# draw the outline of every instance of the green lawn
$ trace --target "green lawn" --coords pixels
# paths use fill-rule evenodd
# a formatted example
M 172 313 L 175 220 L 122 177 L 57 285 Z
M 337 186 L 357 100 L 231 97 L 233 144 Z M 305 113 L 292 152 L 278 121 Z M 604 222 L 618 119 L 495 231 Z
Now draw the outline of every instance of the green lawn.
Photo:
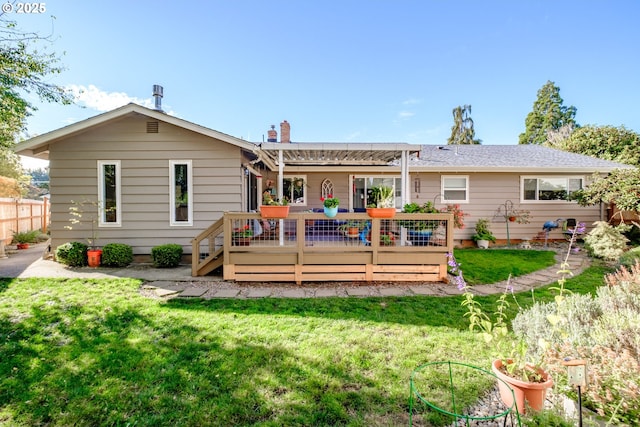
M 80 426 L 111 425 L 162 426 L 281 426 L 312 425 L 387 426 L 408 425 L 409 376 L 416 367 L 430 361 L 457 361 L 487 368 L 492 354 L 476 335 L 469 332 L 458 297 L 348 298 L 232 300 L 154 300 L 139 295 L 140 281 L 129 279 L 108 280 L 0 279 L 0 424 L 11 426 Z M 570 281 L 567 288 L 589 293 L 602 283 L 603 268 L 593 267 Z M 460 392 L 461 404 L 472 402 L 487 384 L 470 378 Z M 425 395 L 435 398 L 443 393 L 442 377 L 424 380 Z M 413 419 L 417 426 L 444 422 L 420 407 Z M 544 289 L 536 291 L 536 300 L 551 299 L 554 293 Z M 526 293 L 521 304 L 528 304 L 532 296 Z M 484 302 L 492 304 L 497 297 L 483 297 Z

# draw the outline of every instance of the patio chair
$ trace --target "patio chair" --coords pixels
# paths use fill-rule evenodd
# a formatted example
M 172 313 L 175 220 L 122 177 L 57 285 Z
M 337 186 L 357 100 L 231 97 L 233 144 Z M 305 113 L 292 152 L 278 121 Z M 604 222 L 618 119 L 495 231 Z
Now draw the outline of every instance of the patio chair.
M 570 241 L 573 235 L 573 234 L 578 222 L 575 218 L 569 218 L 564 222 L 562 231 L 564 236 L 567 241 Z M 580 235 L 577 235 L 577 238 L 580 238 Z

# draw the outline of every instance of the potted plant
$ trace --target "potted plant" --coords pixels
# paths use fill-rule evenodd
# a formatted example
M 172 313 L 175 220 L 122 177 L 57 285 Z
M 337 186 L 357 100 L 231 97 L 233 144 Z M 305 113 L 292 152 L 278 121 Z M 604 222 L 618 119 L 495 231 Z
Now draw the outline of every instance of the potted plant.
M 247 223 L 244 227 L 234 228 L 232 234 L 233 246 L 248 246 L 253 235 L 253 231 Z
M 370 217 L 379 218 L 393 218 L 396 212 L 395 205 L 395 197 L 393 188 L 387 186 L 381 185 L 379 186 L 375 186 L 371 188 L 370 198 L 370 202 L 367 208 L 367 212 Z
M 488 248 L 490 242 L 495 242 L 496 239 L 489 227 L 489 219 L 485 218 L 481 218 L 476 222 L 475 229 L 475 234 L 471 237 L 476 243 L 478 247 L 484 249 Z
M 73 205 L 69 209 L 71 226 L 65 226 L 65 228 L 71 230 L 75 225 L 80 224 L 85 216 L 89 214 L 89 220 L 91 223 L 91 233 L 90 237 L 86 238 L 88 244 L 87 257 L 87 262 L 90 267 L 98 267 L 101 263 L 102 250 L 98 247 L 98 217 L 101 205 L 99 201 L 91 200 L 85 200 L 78 202 L 72 200 Z M 92 210 L 86 211 L 86 205 L 94 206 Z M 110 208 L 107 212 L 111 210 L 115 208 Z
M 339 203 L 339 199 L 330 194 L 325 198 L 321 198 L 322 203 L 323 201 L 324 212 L 327 217 L 332 218 L 336 216 L 338 212 Z
M 38 230 L 31 230 L 33 231 L 19 232 L 13 232 L 13 242 L 15 242 L 17 246 L 17 249 L 28 249 L 30 243 L 35 243 L 39 232 Z
M 360 236 L 360 232 L 364 226 L 364 221 L 354 220 L 350 220 L 338 226 L 338 230 L 342 232 L 346 237 L 352 238 L 356 238 Z
M 289 208 L 288 201 L 285 197 L 280 201 L 274 199 L 270 191 L 266 190 L 263 194 L 263 199 L 262 204 L 260 207 L 260 213 L 263 218 L 287 218 L 289 212 Z
M 438 221 L 426 220 L 399 220 L 397 224 L 408 229 L 408 239 L 416 246 L 426 246 L 434 230 L 438 225 Z M 403 213 L 439 213 L 440 211 L 435 207 L 431 201 L 428 201 L 421 205 L 414 202 L 406 204 L 403 208 Z
M 492 347 L 496 356 L 492 362 L 491 369 L 498 379 L 498 386 L 501 397 L 506 406 L 511 407 L 515 404 L 519 413 L 525 413 L 527 406 L 537 411 L 543 409 L 547 390 L 552 386 L 553 382 L 548 373 L 541 368 L 541 361 L 532 361 L 525 340 L 521 339 L 514 342 L 507 325 L 507 308 L 509 304 L 507 299 L 514 289 L 510 286 L 511 275 L 508 280 L 504 290 L 497 302 L 497 307 L 489 312 L 483 307 L 482 303 L 476 300 L 473 286 L 466 283 L 459 265 L 453 253 L 447 253 L 449 271 L 459 291 L 463 291 L 463 300 L 461 304 L 468 311 L 464 314 L 469 320 L 470 331 L 480 333 L 483 341 Z

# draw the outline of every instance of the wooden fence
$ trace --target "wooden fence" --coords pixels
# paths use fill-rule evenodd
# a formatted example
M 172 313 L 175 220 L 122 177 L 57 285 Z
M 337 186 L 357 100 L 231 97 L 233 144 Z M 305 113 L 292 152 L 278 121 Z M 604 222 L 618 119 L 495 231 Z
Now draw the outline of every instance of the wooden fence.
M 11 242 L 14 231 L 21 232 L 35 230 L 39 229 L 46 233 L 50 218 L 50 204 L 47 198 L 39 200 L 4 198 L 0 198 L 0 241 L 4 241 L 6 245 Z

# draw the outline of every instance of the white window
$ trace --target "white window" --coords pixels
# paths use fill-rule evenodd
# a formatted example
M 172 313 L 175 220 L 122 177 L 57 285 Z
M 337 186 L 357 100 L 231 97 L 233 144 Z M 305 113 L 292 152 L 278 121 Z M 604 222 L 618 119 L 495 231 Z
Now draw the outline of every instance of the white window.
M 121 226 L 121 189 L 120 166 L 120 161 L 98 161 L 98 197 L 99 227 L 117 227 Z
M 396 208 L 401 207 L 401 178 L 394 176 L 352 176 L 352 206 L 355 211 L 362 211 L 373 202 L 371 199 L 371 188 L 379 186 L 384 186 L 392 188 L 394 192 L 394 203 Z
M 542 176 L 534 177 L 530 176 L 521 178 L 521 201 L 563 201 L 567 200 L 567 196 L 571 193 L 582 188 L 584 182 L 583 177 L 564 177 Z
M 461 176 L 458 175 L 454 176 L 441 176 L 441 193 L 443 202 L 448 202 L 465 203 L 469 202 L 469 191 L 468 187 L 469 181 L 468 176 Z
M 307 193 L 306 176 L 298 175 L 294 176 L 283 176 L 283 197 L 287 199 L 290 205 L 305 206 L 307 205 Z
M 169 160 L 170 172 L 170 224 L 177 226 L 189 226 L 193 225 L 192 168 L 191 160 Z

